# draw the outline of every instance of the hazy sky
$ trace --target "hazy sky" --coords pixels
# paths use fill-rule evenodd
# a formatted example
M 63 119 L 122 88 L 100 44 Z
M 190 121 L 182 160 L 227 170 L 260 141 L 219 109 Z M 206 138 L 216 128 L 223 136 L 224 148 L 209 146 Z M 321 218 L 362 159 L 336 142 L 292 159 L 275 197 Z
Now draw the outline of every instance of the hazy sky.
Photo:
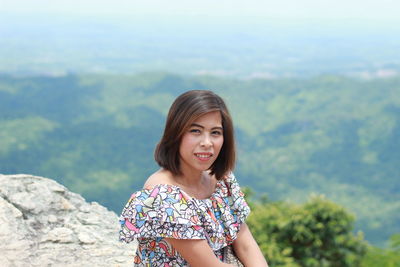
M 353 19 L 375 21 L 400 21 L 400 0 L 277 0 L 273 1 L 269 0 L 201 0 L 147 0 L 143 1 L 127 0 L 116 0 L 112 1 L 108 0 L 0 0 L 0 12 L 14 14 L 40 13 L 53 14 L 80 15 L 129 15 L 133 16 L 148 15 L 174 16 L 181 17 L 185 16 L 234 17 L 246 16 L 268 18 L 291 19 L 301 18 L 328 19 Z

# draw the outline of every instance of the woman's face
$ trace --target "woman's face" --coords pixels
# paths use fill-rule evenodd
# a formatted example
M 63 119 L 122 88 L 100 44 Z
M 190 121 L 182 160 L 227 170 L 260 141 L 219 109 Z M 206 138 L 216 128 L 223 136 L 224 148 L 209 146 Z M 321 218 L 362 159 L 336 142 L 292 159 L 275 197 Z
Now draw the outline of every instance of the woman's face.
M 182 138 L 179 150 L 180 156 L 180 167 L 182 172 L 204 171 L 210 168 L 218 156 L 224 141 L 222 123 L 222 119 L 219 111 L 215 111 L 207 113 L 200 117 L 191 124 L 189 128 L 184 134 Z

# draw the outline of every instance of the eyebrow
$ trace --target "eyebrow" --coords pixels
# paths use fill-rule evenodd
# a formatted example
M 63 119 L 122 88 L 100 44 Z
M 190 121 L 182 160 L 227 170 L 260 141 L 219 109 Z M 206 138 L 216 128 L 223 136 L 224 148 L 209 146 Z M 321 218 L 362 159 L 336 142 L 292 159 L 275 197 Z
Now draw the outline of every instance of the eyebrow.
M 190 127 L 194 127 L 192 126 L 198 127 L 204 129 L 205 127 L 201 125 L 194 123 L 193 122 L 190 126 Z M 214 130 L 217 129 L 223 130 L 223 127 L 217 126 L 210 129 Z

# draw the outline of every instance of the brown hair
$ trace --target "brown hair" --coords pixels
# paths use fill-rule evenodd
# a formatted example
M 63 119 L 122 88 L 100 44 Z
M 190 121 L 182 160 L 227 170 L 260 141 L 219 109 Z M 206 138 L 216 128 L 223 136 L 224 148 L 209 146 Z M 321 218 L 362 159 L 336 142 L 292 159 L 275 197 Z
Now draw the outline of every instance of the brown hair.
M 174 102 L 170 108 L 167 118 L 163 135 L 156 148 L 154 156 L 157 163 L 162 167 L 170 171 L 175 175 L 181 175 L 179 149 L 182 137 L 185 132 L 196 119 L 205 114 L 214 111 L 219 111 L 221 115 L 224 141 L 219 154 L 217 158 L 210 168 L 211 174 L 216 176 L 218 180 L 222 179 L 228 172 L 233 170 L 235 163 L 235 146 L 233 125 L 231 117 L 223 99 L 211 91 L 205 90 L 191 90 L 180 95 Z

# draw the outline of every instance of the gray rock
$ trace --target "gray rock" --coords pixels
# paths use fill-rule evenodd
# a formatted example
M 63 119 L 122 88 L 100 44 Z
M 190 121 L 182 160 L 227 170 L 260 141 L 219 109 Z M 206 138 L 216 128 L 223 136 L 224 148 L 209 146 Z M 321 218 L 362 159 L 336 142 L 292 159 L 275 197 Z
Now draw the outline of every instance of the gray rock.
M 133 257 L 136 247 L 136 243 L 126 244 L 118 241 L 119 224 L 117 215 L 95 202 L 88 203 L 80 195 L 71 192 L 63 186 L 50 179 L 23 174 L 15 175 L 0 175 L 0 266 L 4 267 L 13 266 L 133 266 Z

